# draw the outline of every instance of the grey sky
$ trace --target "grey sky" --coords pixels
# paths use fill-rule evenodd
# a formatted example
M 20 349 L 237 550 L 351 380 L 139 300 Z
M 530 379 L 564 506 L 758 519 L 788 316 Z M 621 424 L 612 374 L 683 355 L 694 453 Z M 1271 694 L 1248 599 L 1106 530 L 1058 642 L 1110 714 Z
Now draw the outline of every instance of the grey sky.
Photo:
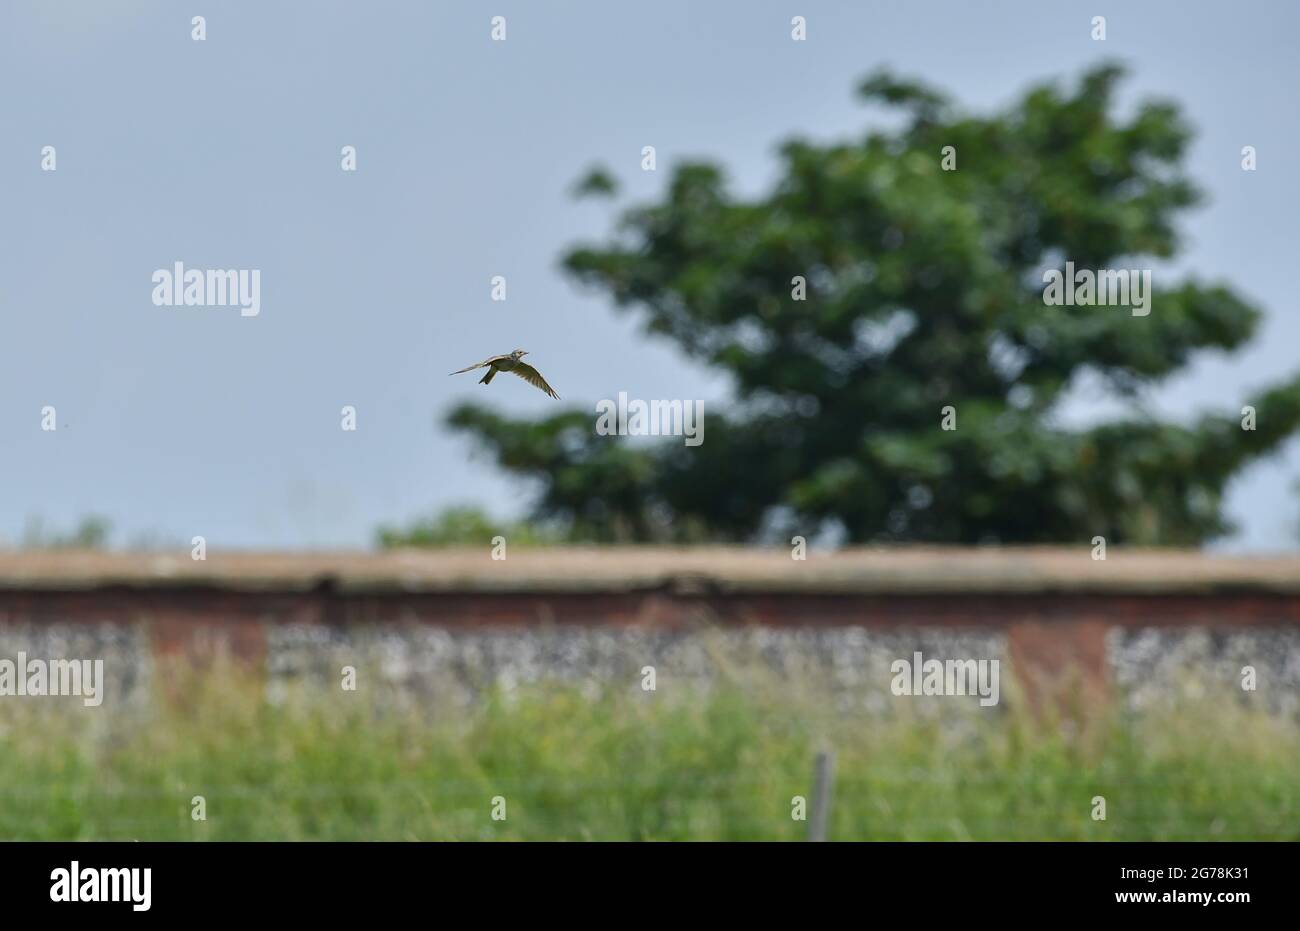
M 1184 225 L 1188 247 L 1177 269 L 1228 280 L 1268 312 L 1260 340 L 1235 358 L 1209 356 L 1151 397 L 1156 408 L 1181 417 L 1207 405 L 1235 411 L 1246 392 L 1300 367 L 1300 322 L 1295 304 L 1300 3 L 1275 3 L 655 2 L 504 2 L 482 3 L 46 2 L 5 0 L 0 10 L 0 436 L 0 539 L 16 540 L 31 516 L 64 528 L 91 512 L 111 519 L 118 542 L 146 533 L 181 542 L 202 533 L 213 547 L 368 545 L 377 523 L 401 522 L 453 502 L 479 501 L 501 516 L 520 512 L 526 493 L 439 424 L 450 404 L 471 397 L 523 415 L 609 397 L 724 399 L 727 381 L 686 362 L 556 270 L 564 247 L 609 230 L 613 205 L 571 200 L 568 187 L 592 163 L 605 163 L 621 180 L 621 204 L 654 195 L 679 157 L 716 158 L 741 190 L 759 190 L 774 174 L 774 145 L 793 133 L 825 140 L 859 134 L 878 114 L 853 99 L 855 81 L 882 63 L 946 88 L 972 109 L 1006 104 L 1034 79 L 1070 78 L 1103 56 L 1131 64 L 1127 100 L 1153 94 L 1177 99 L 1198 129 L 1189 169 L 1210 198 Z M 1230 512 L 1245 528 L 1230 549 L 1295 548 L 1300 443 L 1244 474 L 1230 490 Z M 150 274 L 178 260 L 192 267 L 261 269 L 262 314 L 242 319 L 237 309 L 154 307 Z M 557 403 L 517 379 L 497 379 L 489 389 L 446 372 L 520 345 L 566 400 Z M 1082 386 L 1072 417 L 1113 411 Z M 1259 171 L 1241 172 L 1239 150 L 1249 143 L 1259 150 Z M 358 147 L 359 172 L 340 171 L 340 146 Z M 659 172 L 639 171 L 641 146 L 657 146 Z M 340 431 L 340 407 L 357 405 L 359 431 Z M 489 18 L 508 17 L 508 41 L 489 41 Z M 790 18 L 807 16 L 809 41 L 790 41 Z M 190 16 L 207 16 L 207 42 L 190 40 Z M 42 406 L 57 406 L 59 431 L 40 431 Z M 490 301 L 489 279 L 507 276 L 508 301 Z M 1092 16 L 1108 16 L 1108 40 L 1089 39 Z M 58 171 L 39 170 L 43 145 L 57 147 Z

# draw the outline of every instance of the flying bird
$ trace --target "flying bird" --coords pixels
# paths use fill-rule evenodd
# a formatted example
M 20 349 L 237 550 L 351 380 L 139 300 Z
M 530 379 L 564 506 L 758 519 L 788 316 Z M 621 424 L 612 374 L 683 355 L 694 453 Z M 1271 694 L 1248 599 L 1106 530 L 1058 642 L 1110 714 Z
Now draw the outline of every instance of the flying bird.
M 538 371 L 529 364 L 521 361 L 522 356 L 530 353 L 521 349 L 517 349 L 510 353 L 494 356 L 475 364 L 448 374 L 455 375 L 485 367 L 489 369 L 479 383 L 488 385 L 498 372 L 509 372 L 515 374 L 553 398 L 559 399 L 559 396 Z

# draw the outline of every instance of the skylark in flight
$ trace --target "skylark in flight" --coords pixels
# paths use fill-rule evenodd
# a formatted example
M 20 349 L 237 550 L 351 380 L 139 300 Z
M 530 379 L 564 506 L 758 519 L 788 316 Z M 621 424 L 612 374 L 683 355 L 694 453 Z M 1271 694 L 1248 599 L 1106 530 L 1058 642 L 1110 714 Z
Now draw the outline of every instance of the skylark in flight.
M 553 398 L 559 399 L 559 396 L 536 369 L 527 363 L 521 361 L 522 356 L 530 353 L 520 348 L 508 354 L 497 355 L 450 374 L 454 375 L 485 367 L 489 369 L 479 383 L 488 385 L 498 372 L 509 372 L 515 374 Z

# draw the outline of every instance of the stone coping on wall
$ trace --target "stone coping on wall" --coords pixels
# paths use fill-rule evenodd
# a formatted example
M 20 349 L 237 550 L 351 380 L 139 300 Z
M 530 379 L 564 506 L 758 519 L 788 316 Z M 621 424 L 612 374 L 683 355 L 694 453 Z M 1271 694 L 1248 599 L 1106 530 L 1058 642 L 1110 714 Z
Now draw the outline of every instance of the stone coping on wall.
M 537 548 L 509 547 L 506 559 L 493 559 L 491 545 L 479 547 L 369 552 L 222 552 L 209 550 L 206 560 L 194 560 L 188 552 L 164 553 L 0 550 L 0 591 L 65 592 L 111 589 L 209 589 L 233 592 L 304 592 L 326 590 L 351 594 L 560 592 L 601 593 L 665 590 L 686 594 L 801 593 L 887 595 L 951 594 L 1014 595 L 1091 594 L 1103 595 L 1300 594 L 1300 555 L 1230 556 L 1189 551 L 1109 548 L 1106 560 L 1094 559 L 1092 547 L 868 547 L 808 552 L 806 560 L 793 559 L 789 548 L 613 546 Z

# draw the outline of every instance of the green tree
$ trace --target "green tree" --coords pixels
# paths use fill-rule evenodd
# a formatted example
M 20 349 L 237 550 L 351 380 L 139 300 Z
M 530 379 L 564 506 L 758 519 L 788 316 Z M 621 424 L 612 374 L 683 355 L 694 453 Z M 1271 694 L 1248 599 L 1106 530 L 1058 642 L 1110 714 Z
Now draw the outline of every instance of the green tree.
M 82 518 L 77 526 L 69 532 L 61 532 L 47 527 L 43 519 L 38 516 L 28 519 L 21 542 L 22 548 L 32 550 L 51 550 L 86 549 L 99 550 L 108 548 L 111 528 L 111 522 L 100 516 L 93 515 Z
M 512 544 L 525 546 L 561 543 L 563 538 L 559 530 L 524 522 L 511 522 L 494 520 L 481 509 L 467 505 L 457 505 L 445 509 L 432 517 L 418 520 L 403 528 L 382 526 L 376 533 L 376 542 L 380 548 L 420 547 L 434 547 L 460 545 L 486 545 L 497 535 L 503 536 Z
M 1066 429 L 1055 416 L 1066 391 L 1085 372 L 1102 376 L 1115 392 L 1136 402 L 1139 391 L 1180 372 L 1198 349 L 1237 350 L 1253 336 L 1261 313 L 1223 283 L 1155 277 L 1149 317 L 1108 306 L 1045 306 L 1045 269 L 1144 268 L 1178 254 L 1175 218 L 1200 199 L 1181 164 L 1191 133 L 1175 104 L 1146 101 L 1126 121 L 1115 114 L 1114 93 L 1123 69 L 1106 64 L 1085 73 L 1076 87 L 1034 86 L 1010 109 L 990 116 L 964 114 L 936 90 L 880 72 L 860 85 L 861 96 L 899 111 L 895 130 L 867 132 L 858 142 L 824 145 L 794 138 L 781 148 L 781 175 L 768 194 L 748 200 L 729 191 L 721 168 L 701 161 L 677 166 L 662 201 L 628 208 L 610 242 L 573 249 L 563 260 L 568 271 L 638 316 L 647 334 L 668 339 L 690 357 L 730 373 L 737 397 L 727 412 L 708 411 L 706 443 L 691 449 L 678 441 L 647 445 L 595 434 L 590 407 L 532 422 L 509 419 L 477 404 L 452 410 L 447 422 L 473 436 L 508 472 L 540 482 L 534 517 L 564 523 L 576 537 L 600 540 L 742 540 L 838 525 L 850 541 L 1033 542 L 1086 540 L 1099 533 L 1112 542 L 1196 544 L 1231 530 L 1220 508 L 1224 485 L 1247 462 L 1274 449 L 1300 425 L 1300 377 L 1244 401 L 1257 409 L 1256 430 L 1242 430 L 1240 405 L 1186 424 L 1164 423 L 1141 411 L 1089 429 Z M 609 193 L 609 175 L 596 171 L 580 192 Z M 956 430 L 940 429 L 945 407 L 955 410 Z M 806 300 L 794 300 L 792 281 L 806 279 Z M 956 171 L 940 165 L 947 146 L 955 149 Z

